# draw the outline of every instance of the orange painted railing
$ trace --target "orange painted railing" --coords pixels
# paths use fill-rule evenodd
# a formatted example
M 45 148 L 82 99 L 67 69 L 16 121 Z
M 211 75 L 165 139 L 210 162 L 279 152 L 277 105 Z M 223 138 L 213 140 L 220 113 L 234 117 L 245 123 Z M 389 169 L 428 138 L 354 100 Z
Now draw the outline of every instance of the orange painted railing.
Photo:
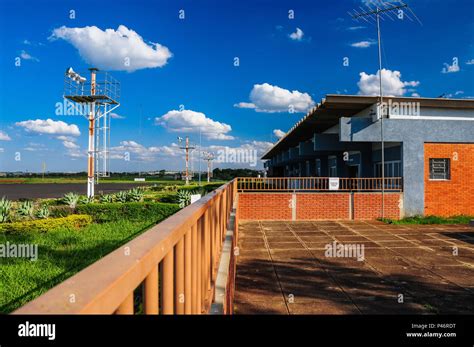
M 19 309 L 14 313 L 22 314 L 134 314 L 137 301 L 143 303 L 143 314 L 199 314 L 209 312 L 214 295 L 214 287 L 219 260 L 230 214 L 233 208 L 236 196 L 236 180 L 233 180 L 153 227 L 147 231 Z
M 238 178 L 238 184 L 237 188 L 239 192 L 250 191 L 339 191 L 382 191 L 382 182 L 384 182 L 384 191 L 403 191 L 402 177 L 386 177 L 383 179 L 378 177 L 374 178 L 339 178 L 338 189 L 330 189 L 330 177 L 285 177 L 257 178 L 253 177 L 251 178 Z

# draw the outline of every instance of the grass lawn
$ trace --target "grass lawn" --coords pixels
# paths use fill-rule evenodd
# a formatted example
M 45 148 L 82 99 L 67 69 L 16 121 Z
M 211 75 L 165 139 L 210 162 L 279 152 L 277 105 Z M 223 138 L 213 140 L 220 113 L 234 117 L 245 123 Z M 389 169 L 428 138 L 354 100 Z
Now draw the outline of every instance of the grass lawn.
M 446 217 L 430 216 L 417 216 L 404 218 L 400 220 L 384 219 L 379 219 L 389 224 L 395 224 L 399 225 L 408 224 L 469 224 L 470 220 L 474 220 L 474 216 L 465 216 L 461 215 L 461 216 Z
M 21 258 L 0 258 L 0 313 L 8 313 L 18 308 L 107 254 L 149 228 L 156 221 L 137 221 L 121 220 L 102 224 L 92 224 L 78 231 L 64 230 L 58 230 L 45 233 L 34 233 L 17 235 L 13 234 L 0 234 L 0 243 L 38 244 L 38 261 Z

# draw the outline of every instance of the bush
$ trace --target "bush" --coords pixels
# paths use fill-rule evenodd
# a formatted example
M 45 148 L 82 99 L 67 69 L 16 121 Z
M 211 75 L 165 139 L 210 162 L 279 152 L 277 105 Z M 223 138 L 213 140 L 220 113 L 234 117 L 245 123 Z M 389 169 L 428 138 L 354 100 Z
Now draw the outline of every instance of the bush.
M 3 196 L 0 200 L 0 223 L 3 223 L 9 221 L 11 216 L 12 204 L 10 200 L 8 200 L 4 197 Z
M 50 217 L 54 218 L 65 217 L 66 217 L 74 213 L 74 209 L 73 209 L 68 206 L 52 206 L 50 210 Z
M 92 217 L 87 215 L 69 215 L 71 216 L 56 218 L 46 219 L 42 219 L 26 221 L 8 223 L 4 223 L 0 224 L 0 232 L 11 233 L 19 233 L 42 232 L 46 232 L 59 229 L 78 229 L 86 226 L 92 223 Z
M 165 194 L 159 197 L 159 201 L 165 203 L 177 204 L 179 203 L 179 199 L 177 195 L 178 194 Z
M 159 203 L 148 203 L 129 202 L 125 203 L 107 203 L 97 204 L 79 205 L 76 209 L 78 213 L 92 216 L 94 221 L 99 223 L 116 221 L 125 219 L 133 221 L 149 220 L 155 222 L 160 221 L 179 210 L 179 206 L 175 204 Z

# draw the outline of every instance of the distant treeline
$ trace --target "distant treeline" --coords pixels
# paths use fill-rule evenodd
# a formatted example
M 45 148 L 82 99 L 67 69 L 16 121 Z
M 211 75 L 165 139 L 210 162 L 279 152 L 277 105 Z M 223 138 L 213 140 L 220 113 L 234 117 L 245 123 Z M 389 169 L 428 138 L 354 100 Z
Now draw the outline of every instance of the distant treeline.
M 236 177 L 258 177 L 259 174 L 263 176 L 262 172 L 257 170 L 247 169 L 221 169 L 217 168 L 213 170 L 213 176 L 212 178 L 216 180 L 223 180 L 227 181 L 232 179 Z

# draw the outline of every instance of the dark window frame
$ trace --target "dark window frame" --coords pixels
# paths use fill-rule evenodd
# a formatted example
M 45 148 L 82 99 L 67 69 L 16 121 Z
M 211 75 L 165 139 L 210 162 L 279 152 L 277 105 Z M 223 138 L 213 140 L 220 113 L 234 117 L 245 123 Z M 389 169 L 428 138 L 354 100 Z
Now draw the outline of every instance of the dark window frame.
M 429 158 L 429 180 L 434 181 L 447 181 L 451 180 L 451 165 L 450 158 Z

